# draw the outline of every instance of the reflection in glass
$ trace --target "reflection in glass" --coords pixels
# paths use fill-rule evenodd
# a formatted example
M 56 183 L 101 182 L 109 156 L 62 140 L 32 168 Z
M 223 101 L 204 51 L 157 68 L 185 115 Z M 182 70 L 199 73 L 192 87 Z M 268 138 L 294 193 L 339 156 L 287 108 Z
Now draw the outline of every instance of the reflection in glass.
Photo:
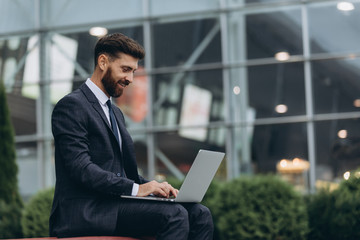
M 8 33 L 14 34 L 16 32 L 27 31 L 34 30 L 38 28 L 38 21 L 39 17 L 37 14 L 39 13 L 38 9 L 39 7 L 36 0 L 15 0 L 17 1 L 9 0 L 1 0 L 0 17 L 0 31 L 3 35 L 8 35 Z
M 245 2 L 249 4 L 254 3 L 274 3 L 295 2 L 299 0 L 246 0 Z M 239 1 L 242 2 L 243 2 L 243 0 Z
M 202 20 L 156 24 L 153 25 L 154 47 L 153 52 L 155 57 L 154 62 L 155 67 L 177 66 L 180 65 L 191 66 L 194 64 L 221 62 L 221 53 L 220 28 L 217 19 L 202 19 Z
M 316 174 L 317 184 L 320 184 L 325 181 L 328 182 L 336 182 L 342 180 L 345 172 L 355 170 L 360 167 L 360 127 L 359 129 L 360 119 L 349 119 L 347 120 L 337 120 L 317 122 L 315 126 L 316 136 Z
M 225 129 L 219 128 L 215 128 L 211 129 L 207 129 L 207 135 L 205 140 L 199 140 L 181 136 L 178 131 L 158 133 L 155 136 L 155 151 L 157 174 L 165 177 L 166 178 L 172 177 L 181 178 L 185 176 L 189 170 L 198 151 L 202 149 L 225 152 Z M 220 177 L 226 178 L 226 163 L 225 159 L 220 168 L 221 175 Z M 194 128 L 192 129 L 195 131 L 198 129 Z
M 37 129 L 36 116 L 37 109 L 36 108 L 36 99 L 30 99 L 26 97 L 12 93 L 7 93 L 7 100 L 10 112 L 11 117 L 11 121 L 15 130 L 15 135 L 24 135 L 35 134 Z
M 304 123 L 289 123 L 287 124 L 261 125 L 255 125 L 253 136 L 253 161 L 255 172 L 276 172 L 276 164 L 283 159 L 293 159 L 295 158 L 308 159 L 306 124 Z
M 83 25 L 103 23 L 106 22 L 121 22 L 130 18 L 131 19 L 142 17 L 143 11 L 143 5 L 141 0 L 132 0 L 130 3 L 126 0 L 106 1 L 90 0 L 79 0 L 75 1 L 61 0 L 48 0 L 41 3 L 47 7 L 43 7 L 46 12 L 44 19 L 44 24 L 46 28 L 63 27 L 71 27 L 75 25 Z M 83 9 L 86 11 L 79 11 L 79 9 Z M 98 14 L 103 13 L 105 14 Z
M 28 38 L 21 38 L 17 37 L 6 39 L 1 41 L 0 50 L 0 81 L 3 81 L 5 85 L 7 93 L 7 100 L 9 107 L 12 123 L 14 127 L 16 135 L 21 135 L 36 134 L 36 98 L 30 98 L 22 93 L 25 85 L 23 80 L 24 74 L 24 70 L 26 66 L 26 61 L 28 57 L 29 50 L 27 50 Z M 38 85 L 31 85 L 36 87 Z M 38 67 L 38 65 L 34 67 Z
M 73 84 L 72 79 L 70 79 L 66 81 L 64 80 L 60 82 L 54 82 L 49 84 L 50 86 L 49 91 L 50 89 L 50 99 L 56 99 L 51 101 L 52 105 L 54 107 L 58 100 L 59 100 L 63 97 L 68 94 L 73 90 L 71 90 L 72 84 Z M 71 87 L 64 88 L 64 86 L 69 86 Z M 59 91 L 57 90 L 58 88 L 59 90 Z
M 358 24 L 360 20 L 359 10 L 360 8 L 360 3 L 355 2 L 351 4 L 355 7 L 355 11 L 343 11 L 339 10 L 336 3 L 331 3 L 324 6 L 323 4 L 319 5 L 316 4 L 310 5 L 308 9 L 310 38 L 311 50 L 312 53 L 319 53 L 348 52 L 360 51 L 360 32 L 358 28 Z
M 302 44 L 301 9 L 292 9 L 290 10 L 246 15 L 246 35 L 247 59 L 268 58 L 273 58 L 279 52 L 285 52 L 290 55 L 301 55 L 303 50 Z
M 36 193 L 40 188 L 38 183 L 39 173 L 37 155 L 37 142 L 28 142 L 26 143 L 20 143 L 16 144 L 16 159 L 19 171 L 17 177 L 18 175 L 18 184 L 20 193 L 23 198 L 27 198 Z
M 206 125 L 209 123 L 212 95 L 210 91 L 195 86 L 190 84 L 187 84 L 184 89 L 184 93 L 182 102 L 182 106 L 180 116 L 180 125 L 185 126 L 183 127 L 194 125 Z M 196 129 L 181 129 L 179 132 L 180 136 L 189 138 L 200 141 L 206 140 L 207 132 L 206 128 L 198 128 Z
M 76 57 L 78 46 L 77 40 L 58 34 L 51 35 L 49 42 L 49 49 L 50 55 L 48 65 L 44 65 L 43 67 L 49 68 L 49 77 L 52 82 L 57 82 L 56 89 L 52 89 L 51 102 L 56 103 L 60 98 L 60 97 L 71 91 L 71 83 L 62 81 L 74 78 L 74 61 Z M 30 98 L 38 98 L 40 89 L 35 83 L 38 83 L 40 78 L 39 57 L 39 37 L 37 35 L 30 38 L 27 46 L 27 50 L 29 53 L 26 60 L 24 74 L 24 86 L 22 90 L 22 94 Z M 44 81 L 48 81 L 48 79 L 41 79 Z
M 27 51 L 26 47 L 28 42 L 28 38 L 13 37 L 5 40 L 1 40 L 0 49 L 0 66 L 0 78 L 4 83 L 5 87 L 7 91 L 16 94 L 21 94 L 21 88 L 25 62 L 27 55 Z
M 304 73 L 303 63 L 279 63 L 279 64 L 248 67 L 248 77 L 249 103 L 250 107 L 254 108 L 256 113 L 256 118 L 278 117 L 285 116 L 300 115 L 305 114 L 305 96 Z
M 309 164 L 308 153 L 306 123 L 290 123 L 288 124 L 259 125 L 255 125 L 252 140 L 252 160 L 253 168 L 255 173 L 277 173 L 288 181 L 296 186 L 299 190 L 304 191 L 308 190 L 309 186 L 308 177 Z
M 319 61 L 313 61 L 312 64 L 313 92 L 314 90 L 314 107 L 315 113 L 328 113 L 351 112 L 358 111 L 357 99 L 360 97 L 360 84 L 358 80 L 360 76 L 360 58 L 354 59 L 329 60 Z
M 182 13 L 186 13 L 187 14 L 191 12 L 196 12 L 200 11 L 213 10 L 217 8 L 219 4 L 217 0 L 198 0 L 196 1 L 190 0 L 174 1 L 162 0 L 149 0 L 150 4 L 151 14 L 156 16 L 159 15 L 170 15 Z
M 173 74 L 161 74 L 153 76 L 154 84 L 154 102 L 153 106 L 154 116 L 154 125 L 170 126 L 179 124 L 190 125 L 199 125 L 214 121 L 219 121 L 224 119 L 223 111 L 222 72 L 221 70 L 213 70 L 209 71 L 187 72 L 181 72 Z M 192 115 L 191 119 L 185 117 Z

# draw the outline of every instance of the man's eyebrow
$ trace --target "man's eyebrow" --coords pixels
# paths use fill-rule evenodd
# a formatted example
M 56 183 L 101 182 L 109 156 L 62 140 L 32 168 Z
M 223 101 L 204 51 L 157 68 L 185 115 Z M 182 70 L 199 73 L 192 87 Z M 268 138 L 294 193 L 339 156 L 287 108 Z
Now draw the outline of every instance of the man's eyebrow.
M 122 65 L 121 68 L 126 69 L 124 70 L 135 72 L 138 68 L 137 66 L 136 68 L 126 65 Z
M 121 65 L 121 69 L 122 68 L 134 69 L 134 68 L 128 65 Z

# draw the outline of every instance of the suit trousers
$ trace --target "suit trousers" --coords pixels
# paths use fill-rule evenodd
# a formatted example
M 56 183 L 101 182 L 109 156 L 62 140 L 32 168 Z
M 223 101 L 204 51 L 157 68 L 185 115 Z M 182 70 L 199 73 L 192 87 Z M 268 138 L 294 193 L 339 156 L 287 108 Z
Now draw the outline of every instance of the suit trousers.
M 189 239 L 204 240 L 212 240 L 214 230 L 212 216 L 208 208 L 198 203 L 175 203 L 145 200 L 121 199 L 119 202 L 119 210 L 116 230 L 115 235 L 124 236 L 140 237 L 143 236 L 156 236 L 156 240 L 185 240 Z

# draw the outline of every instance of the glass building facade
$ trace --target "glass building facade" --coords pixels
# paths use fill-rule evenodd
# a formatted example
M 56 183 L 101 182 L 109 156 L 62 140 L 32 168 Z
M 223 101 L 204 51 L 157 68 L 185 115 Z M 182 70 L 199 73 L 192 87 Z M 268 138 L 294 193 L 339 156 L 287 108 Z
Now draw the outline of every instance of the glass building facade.
M 12 121 L 15 128 L 20 193 L 26 197 L 45 187 L 54 185 L 54 153 L 51 129 L 51 114 L 53 106 L 59 99 L 79 86 L 90 76 L 94 68 L 93 49 L 98 37 L 91 35 L 89 30 L 94 27 L 104 27 L 109 33 L 121 32 L 135 39 L 143 45 L 147 53 L 131 86 L 122 97 L 114 100 L 126 115 L 127 127 L 134 140 L 140 173 L 148 178 L 183 177 L 188 170 L 198 150 L 205 149 L 227 152 L 218 176 L 227 180 L 245 174 L 274 173 L 282 175 L 305 192 L 313 192 L 318 185 L 339 181 L 347 171 L 355 170 L 360 164 L 360 1 L 345 2 L 321 0 L 317 1 L 297 0 L 115 0 L 0 0 L 0 79 L 5 83 Z

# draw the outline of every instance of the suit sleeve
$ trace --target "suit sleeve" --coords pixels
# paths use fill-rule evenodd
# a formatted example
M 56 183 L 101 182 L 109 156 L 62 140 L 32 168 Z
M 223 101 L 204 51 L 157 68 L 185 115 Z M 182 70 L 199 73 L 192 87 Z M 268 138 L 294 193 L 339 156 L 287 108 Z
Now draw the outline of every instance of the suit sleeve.
M 115 195 L 130 195 L 134 181 L 123 177 L 119 177 L 114 173 L 103 169 L 93 162 L 90 155 L 89 128 L 89 113 L 81 103 L 74 98 L 68 97 L 64 97 L 55 107 L 52 116 L 52 129 L 55 141 L 56 150 L 60 156 L 61 165 L 66 173 L 64 174 L 89 189 L 108 194 Z

